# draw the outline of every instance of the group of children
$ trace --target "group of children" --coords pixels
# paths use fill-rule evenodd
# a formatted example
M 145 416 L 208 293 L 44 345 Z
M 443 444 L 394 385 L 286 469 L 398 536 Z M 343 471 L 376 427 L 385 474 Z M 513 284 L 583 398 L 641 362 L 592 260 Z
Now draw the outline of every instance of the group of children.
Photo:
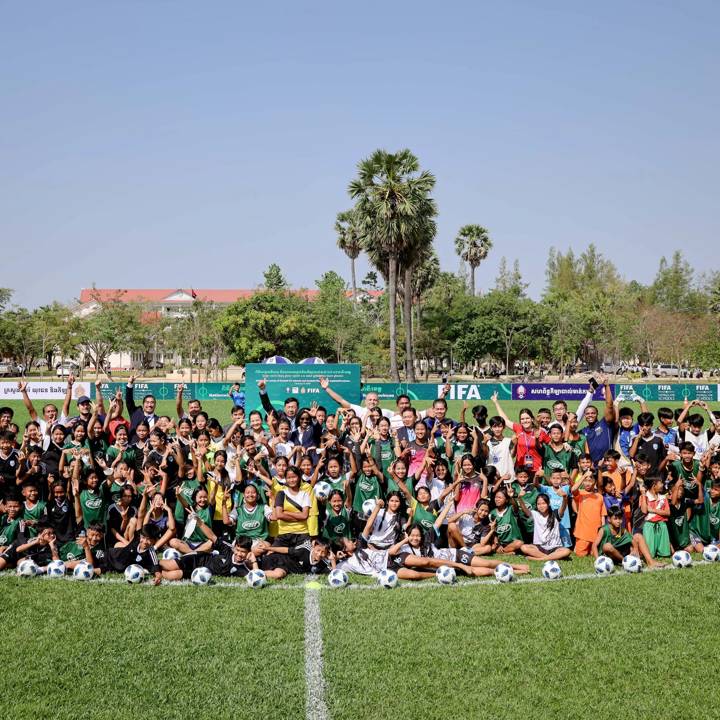
M 233 404 L 229 424 L 207 416 L 197 399 L 184 406 L 182 385 L 176 399 L 177 419 L 157 415 L 155 398 L 149 394 L 136 406 L 133 380 L 106 405 L 98 386 L 94 405 L 85 395 L 77 399 L 78 415 L 68 416 L 73 378 L 62 411 L 47 404 L 39 417 L 24 384 L 19 385 L 31 418 L 20 439 L 9 408 L 0 408 L 0 570 L 31 557 L 41 570 L 58 559 L 69 569 L 86 561 L 98 575 L 140 564 L 157 582 L 186 579 L 200 566 L 217 576 L 242 577 L 259 568 L 272 580 L 293 573 L 324 573 L 335 567 L 370 576 L 390 567 L 408 581 L 431 577 L 442 564 L 470 576 L 490 575 L 501 561 L 510 562 L 516 574 L 529 573 L 529 565 L 518 559 L 561 560 L 571 556 L 606 555 L 617 563 L 634 553 L 652 567 L 679 548 L 699 552 L 720 535 L 720 414 L 707 411 L 712 428 L 704 433 L 690 402 L 681 410 L 660 409 L 658 427 L 645 406 L 637 418 L 605 389 L 604 417 L 590 402 L 594 387 L 575 413 L 562 400 L 535 415 L 526 407 L 515 424 L 504 413 L 496 397 L 494 416 L 482 405 L 472 408 L 473 422 L 465 422 L 466 405 L 457 421 L 448 416 L 444 393 L 428 408 L 416 410 L 407 396 L 399 396 L 395 411 L 380 408 L 377 395 L 369 392 L 362 407 L 346 402 L 323 377 L 319 383 L 339 407 L 333 414 L 319 406 L 301 407 L 297 398 L 288 398 L 281 409 L 274 407 L 260 382 L 262 411 Z

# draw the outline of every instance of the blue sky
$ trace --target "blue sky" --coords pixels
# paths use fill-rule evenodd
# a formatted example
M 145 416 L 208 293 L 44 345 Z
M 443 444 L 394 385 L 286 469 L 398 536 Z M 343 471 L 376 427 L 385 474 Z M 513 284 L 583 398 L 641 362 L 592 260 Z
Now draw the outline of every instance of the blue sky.
M 15 302 L 33 306 L 55 299 L 71 301 L 83 286 L 136 287 L 255 287 L 269 262 L 278 262 L 293 285 L 309 287 L 325 269 L 336 269 L 349 279 L 348 263 L 335 244 L 334 215 L 351 205 L 346 191 L 359 160 L 378 148 L 410 148 L 437 177 L 438 229 L 436 244 L 444 270 L 458 269 L 452 238 L 461 224 L 478 222 L 488 228 L 496 246 L 476 277 L 479 289 L 493 282 L 501 256 L 517 259 L 535 297 L 542 291 L 549 247 L 581 249 L 592 241 L 615 260 L 625 276 L 651 281 L 660 256 L 680 247 L 698 268 L 717 268 L 718 222 L 720 3 L 714 2 L 383 2 L 190 3 L 148 2 L 3 3 L 0 29 L 0 236 L 3 250 L 0 285 L 16 288 Z

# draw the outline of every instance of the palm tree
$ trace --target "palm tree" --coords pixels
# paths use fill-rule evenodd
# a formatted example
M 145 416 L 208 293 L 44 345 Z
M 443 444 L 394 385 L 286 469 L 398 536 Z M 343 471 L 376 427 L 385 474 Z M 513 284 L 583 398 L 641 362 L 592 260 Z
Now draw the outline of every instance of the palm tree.
M 481 226 L 472 224 L 463 226 L 459 231 L 455 241 L 455 249 L 457 254 L 461 259 L 469 264 L 471 270 L 470 277 L 470 287 L 471 295 L 475 296 L 475 270 L 486 257 L 493 246 L 486 229 Z
M 390 373 L 393 381 L 400 382 L 397 358 L 397 334 L 396 311 L 399 262 L 401 255 L 419 236 L 430 205 L 434 208 L 434 202 L 428 197 L 435 183 L 435 177 L 427 171 L 420 171 L 418 160 L 409 150 L 405 149 L 393 154 L 379 149 L 358 164 L 358 176 L 349 185 L 349 194 L 356 202 L 355 208 L 358 220 L 363 229 L 362 245 L 378 268 L 387 278 L 387 289 L 389 309 L 390 358 Z
M 350 258 L 351 266 L 351 281 L 353 302 L 357 301 L 357 291 L 355 261 L 363 248 L 361 243 L 362 235 L 356 217 L 355 209 L 350 210 L 338 213 L 335 225 L 335 230 L 337 234 L 337 246 Z

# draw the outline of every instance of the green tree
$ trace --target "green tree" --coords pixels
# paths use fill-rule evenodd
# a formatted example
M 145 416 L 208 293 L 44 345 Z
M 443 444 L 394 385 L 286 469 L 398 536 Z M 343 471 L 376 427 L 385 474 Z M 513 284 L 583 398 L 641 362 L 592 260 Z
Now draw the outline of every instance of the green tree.
M 52 360 L 55 352 L 68 343 L 68 333 L 73 323 L 72 313 L 69 308 L 55 301 L 53 304 L 39 307 L 31 315 L 31 331 L 37 340 L 39 347 L 39 356 L 45 360 L 49 369 L 52 365 Z
M 352 297 L 354 301 L 357 299 L 357 289 L 355 261 L 359 255 L 362 249 L 362 234 L 354 208 L 350 210 L 338 213 L 335 225 L 335 230 L 337 234 L 337 246 L 350 258 L 351 268 L 351 277 Z
M 316 283 L 319 290 L 318 296 L 311 304 L 312 314 L 319 331 L 321 345 L 314 354 L 333 357 L 338 363 L 346 360 L 354 354 L 356 344 L 361 340 L 363 333 L 362 320 L 353 303 L 347 296 L 347 287 L 345 282 L 334 270 L 325 273 Z
M 402 253 L 418 241 L 418 237 L 425 232 L 424 228 L 429 217 L 433 217 L 434 202 L 428 197 L 435 183 L 435 177 L 427 171 L 420 171 L 418 159 L 407 149 L 394 154 L 378 149 L 368 158 L 359 163 L 357 178 L 350 183 L 349 193 L 356 202 L 355 208 L 364 231 L 363 236 L 363 247 L 373 263 L 387 279 L 387 289 L 389 308 L 390 375 L 394 382 L 399 380 L 397 349 L 397 325 L 396 308 L 399 265 Z
M 249 362 L 261 362 L 265 357 L 277 354 L 285 355 L 295 360 L 315 354 L 321 341 L 320 333 L 313 316 L 309 300 L 294 293 L 264 290 L 246 299 L 240 300 L 225 308 L 218 321 L 224 344 L 236 363 L 243 365 Z
M 221 363 L 224 357 L 225 347 L 222 322 L 224 315 L 224 310 L 213 303 L 196 299 L 185 314 L 168 326 L 162 317 L 158 324 L 148 324 L 145 328 L 146 335 L 145 344 L 153 348 L 157 346 L 162 350 L 163 336 L 169 336 L 165 342 L 188 362 L 190 370 L 190 382 L 192 382 L 193 368 L 196 366 L 200 382 L 202 368 L 204 368 L 206 381 L 210 379 L 211 374 L 218 378 Z
M 286 290 L 289 286 L 289 285 L 282 272 L 281 268 L 276 263 L 272 263 L 264 273 L 264 285 L 265 289 L 273 291 L 279 291 Z
M 476 293 L 475 288 L 475 271 L 482 261 L 487 258 L 489 252 L 492 247 L 492 242 L 486 229 L 480 225 L 472 224 L 461 227 L 455 240 L 455 249 L 458 256 L 470 266 L 470 292 L 473 297 Z

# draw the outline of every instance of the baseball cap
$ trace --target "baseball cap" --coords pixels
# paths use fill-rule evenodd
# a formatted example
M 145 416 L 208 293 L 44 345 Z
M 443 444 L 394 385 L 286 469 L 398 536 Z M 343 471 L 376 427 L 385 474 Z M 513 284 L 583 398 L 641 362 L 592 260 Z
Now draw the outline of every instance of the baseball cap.
M 77 404 L 79 405 L 84 403 L 88 403 L 90 402 L 90 398 L 88 396 L 84 395 L 80 396 L 77 400 Z

